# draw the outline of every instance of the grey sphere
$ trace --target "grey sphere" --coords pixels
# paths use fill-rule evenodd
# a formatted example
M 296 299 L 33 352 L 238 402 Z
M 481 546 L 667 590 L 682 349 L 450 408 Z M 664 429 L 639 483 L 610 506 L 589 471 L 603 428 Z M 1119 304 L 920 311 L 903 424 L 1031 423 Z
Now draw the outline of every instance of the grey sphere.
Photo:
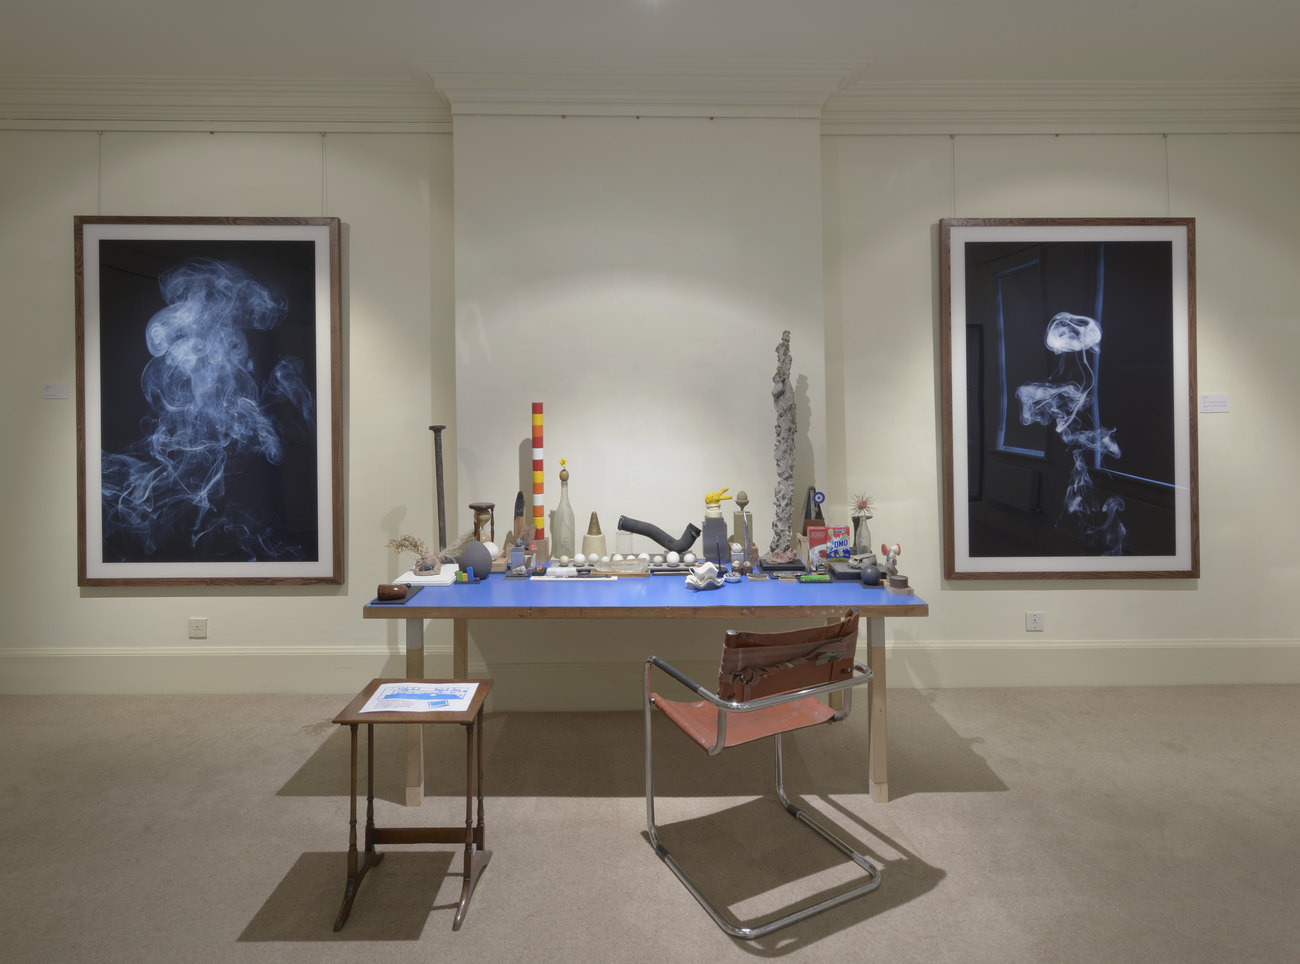
M 869 585 L 873 586 L 881 584 L 881 571 L 874 565 L 868 564 L 861 567 L 861 580 L 864 585 Z

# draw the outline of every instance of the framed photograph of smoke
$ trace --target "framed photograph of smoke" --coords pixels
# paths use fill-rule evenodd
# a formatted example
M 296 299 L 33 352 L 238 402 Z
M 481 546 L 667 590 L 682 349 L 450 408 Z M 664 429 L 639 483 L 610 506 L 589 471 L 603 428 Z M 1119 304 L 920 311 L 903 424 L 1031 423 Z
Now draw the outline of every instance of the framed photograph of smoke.
M 340 317 L 340 224 L 336 218 L 75 217 L 78 493 L 78 586 L 339 584 L 343 581 Z
M 940 224 L 940 286 L 945 578 L 954 579 L 1195 578 L 1199 576 L 1195 359 L 1194 219 L 943 219 Z

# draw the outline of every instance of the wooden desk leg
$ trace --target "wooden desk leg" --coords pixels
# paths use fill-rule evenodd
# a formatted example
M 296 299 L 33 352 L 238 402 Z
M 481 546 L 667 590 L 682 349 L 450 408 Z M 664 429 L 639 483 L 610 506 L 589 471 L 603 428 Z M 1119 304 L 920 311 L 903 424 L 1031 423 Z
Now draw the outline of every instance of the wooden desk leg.
M 867 627 L 868 651 L 868 664 L 873 674 L 872 680 L 868 685 L 868 703 L 870 718 L 869 788 L 873 801 L 877 803 L 888 803 L 887 746 L 887 697 L 885 633 L 883 617 L 869 617 L 865 620 Z
M 453 620 L 453 655 L 452 678 L 460 680 L 469 678 L 468 663 L 468 619 L 458 618 Z
M 827 698 L 827 704 L 834 710 L 839 711 L 843 709 L 844 701 L 844 693 L 842 691 L 829 694 Z M 826 617 L 826 625 L 836 625 L 841 621 L 841 617 Z
M 410 807 L 421 806 L 423 798 L 423 727 L 419 723 L 406 726 L 406 805 Z M 406 677 L 410 679 L 425 679 L 424 628 L 424 619 L 406 619 Z

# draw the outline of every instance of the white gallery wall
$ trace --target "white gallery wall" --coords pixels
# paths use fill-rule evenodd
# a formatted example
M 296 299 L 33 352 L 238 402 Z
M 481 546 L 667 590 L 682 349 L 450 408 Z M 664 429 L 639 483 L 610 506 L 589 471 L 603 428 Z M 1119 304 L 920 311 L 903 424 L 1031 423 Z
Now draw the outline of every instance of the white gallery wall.
M 817 120 L 685 117 L 534 117 L 465 115 L 454 120 L 459 468 L 465 498 L 495 501 L 500 533 L 521 488 L 531 504 L 531 477 L 519 474 L 521 444 L 530 449 L 531 401 L 545 404 L 546 508 L 554 509 L 559 497 L 558 459 L 566 458 L 579 536 L 595 510 L 612 552 L 619 515 L 650 521 L 677 537 L 689 522 L 702 526 L 706 491 L 748 492 L 757 541 L 765 552 L 771 540 L 775 475 L 773 381 L 782 331 L 791 331 L 792 381 L 799 402 L 798 513 L 807 484 L 824 481 L 826 463 L 819 139 Z M 636 536 L 636 551 L 654 550 L 656 544 Z M 722 502 L 729 526 L 735 503 Z
M 546 402 L 547 499 L 554 507 L 559 456 L 570 459 L 579 531 L 594 508 L 611 542 L 619 513 L 636 514 L 671 531 L 701 517 L 703 492 L 725 485 L 749 491 L 760 537 L 770 523 L 773 347 L 787 327 L 807 409 L 800 452 L 835 519 L 856 489 L 876 498 L 875 538 L 903 544 L 903 569 L 930 604 L 929 618 L 888 623 L 891 686 L 1300 681 L 1300 564 L 1296 560 L 1300 331 L 1299 134 L 821 135 L 816 121 L 682 118 L 457 118 L 454 134 L 379 132 L 0 129 L 0 321 L 7 339 L 0 365 L 4 578 L 0 591 L 0 690 L 7 692 L 340 692 L 401 666 L 401 623 L 360 619 L 375 586 L 402 571 L 385 542 L 402 532 L 435 535 L 431 423 L 445 423 L 448 528 L 467 529 L 471 499 L 496 501 L 498 525 L 508 527 L 531 400 Z M 258 589 L 77 589 L 72 217 L 90 214 L 335 215 L 344 222 L 344 470 L 347 581 L 343 587 Z M 937 222 L 943 216 L 1166 216 L 1197 218 L 1198 388 L 1231 396 L 1231 412 L 1199 417 L 1201 580 L 947 583 L 941 579 Z M 655 622 L 556 623 L 529 637 L 518 622 L 474 630 L 469 667 L 496 676 L 495 709 L 634 706 L 641 661 L 650 647 L 706 665 L 716 658 L 716 626 L 664 639 Z M 432 623 L 427 634 L 429 672 L 449 671 L 450 630 Z M 185 639 L 188 616 L 209 617 L 208 640 Z M 1045 612 L 1046 633 L 1024 633 L 1024 611 Z M 69 399 L 42 399 L 47 383 L 68 384 Z
M 647 521 L 677 538 L 690 523 L 703 527 L 706 492 L 748 493 L 756 543 L 764 553 L 772 541 L 775 487 L 773 378 L 783 331 L 791 332 L 791 380 L 797 403 L 796 514 L 802 519 L 805 488 L 826 478 L 819 126 L 814 118 L 458 115 L 454 118 L 458 455 L 462 501 L 494 501 L 498 537 L 509 531 L 516 494 L 522 490 L 531 521 L 531 402 L 544 404 L 545 510 L 560 502 L 559 459 L 566 459 L 578 548 L 594 511 L 612 554 L 620 516 Z M 497 679 L 497 700 L 536 706 L 537 694 L 572 693 L 575 700 L 635 706 L 638 661 L 651 652 L 679 660 L 716 659 L 719 626 L 627 621 L 604 625 L 547 620 L 521 628 L 512 621 L 476 621 L 470 627 L 470 660 Z M 633 552 L 664 551 L 647 537 L 634 536 Z M 730 529 L 735 502 L 721 502 Z

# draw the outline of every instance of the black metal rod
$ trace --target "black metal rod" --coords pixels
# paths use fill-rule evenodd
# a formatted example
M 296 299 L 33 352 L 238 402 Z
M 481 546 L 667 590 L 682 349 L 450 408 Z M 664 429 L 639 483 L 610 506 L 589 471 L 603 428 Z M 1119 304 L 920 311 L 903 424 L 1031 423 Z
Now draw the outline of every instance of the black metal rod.
M 445 513 L 444 476 L 441 432 L 447 427 L 443 425 L 432 425 L 428 428 L 435 433 L 435 461 L 436 483 L 437 514 L 439 541 L 439 551 L 447 547 Z

